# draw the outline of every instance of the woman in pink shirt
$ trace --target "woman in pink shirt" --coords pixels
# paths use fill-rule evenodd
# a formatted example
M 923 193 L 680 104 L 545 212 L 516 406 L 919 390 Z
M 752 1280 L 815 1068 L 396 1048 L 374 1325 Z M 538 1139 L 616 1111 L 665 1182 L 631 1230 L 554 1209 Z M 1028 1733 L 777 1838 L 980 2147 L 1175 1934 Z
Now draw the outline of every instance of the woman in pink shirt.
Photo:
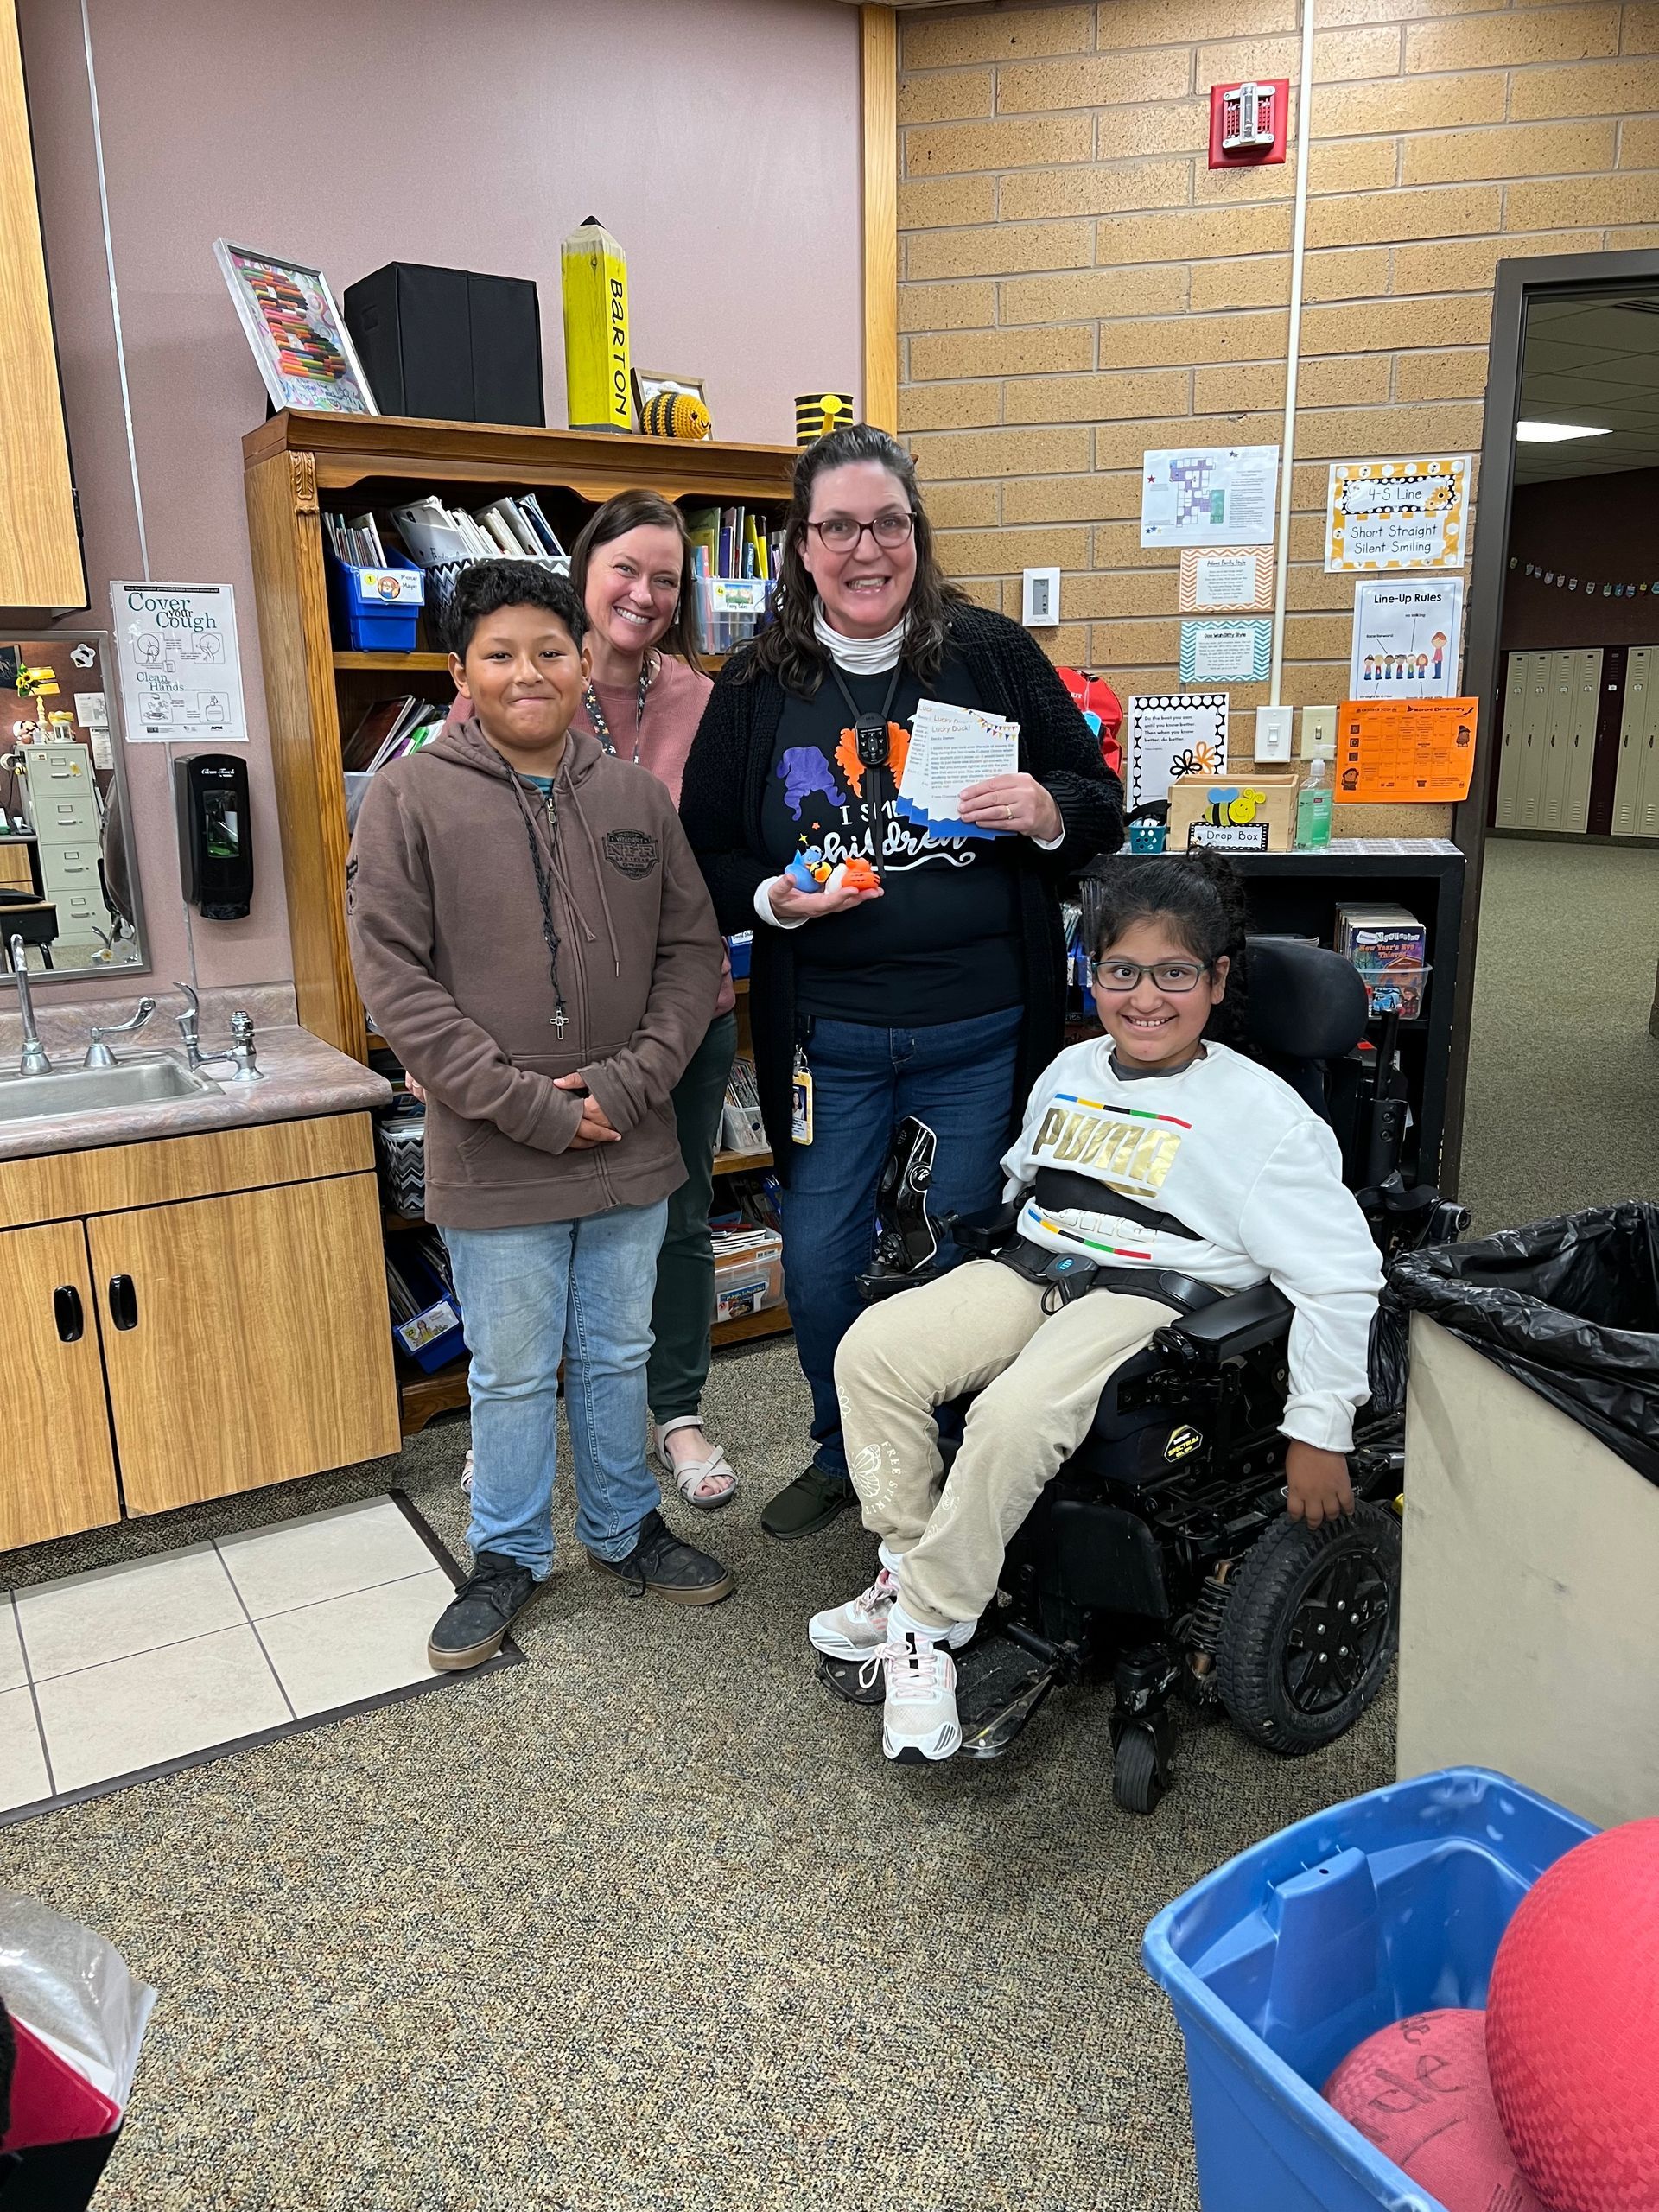
M 681 516 L 672 505 L 652 492 L 634 489 L 613 497 L 591 518 L 572 549 L 571 577 L 588 613 L 591 677 L 572 728 L 589 729 L 611 753 L 655 774 L 678 803 L 684 764 L 711 688 L 697 658 L 690 550 Z M 672 1095 L 687 1181 L 671 1197 L 652 1317 L 654 1340 L 646 1381 L 658 1453 L 687 1503 L 704 1510 L 727 1504 L 736 1493 L 736 1478 L 724 1452 L 704 1433 L 699 1402 L 709 1370 L 715 1303 L 713 1261 L 708 1223 L 713 1166 L 736 1043 L 735 998 L 728 965 L 710 1027 Z

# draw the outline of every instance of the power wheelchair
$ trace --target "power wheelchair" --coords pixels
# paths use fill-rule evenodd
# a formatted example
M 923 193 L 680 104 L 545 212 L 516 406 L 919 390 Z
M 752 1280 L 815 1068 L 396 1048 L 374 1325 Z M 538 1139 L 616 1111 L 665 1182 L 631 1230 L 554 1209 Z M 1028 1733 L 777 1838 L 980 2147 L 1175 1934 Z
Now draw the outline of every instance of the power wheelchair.
M 1151 1813 L 1171 1781 L 1173 1697 L 1227 1715 L 1248 1738 L 1288 1757 L 1319 1749 L 1351 1727 L 1386 1679 L 1397 1635 L 1402 1431 L 1397 1390 L 1378 1390 L 1359 1416 L 1351 1464 L 1357 1512 L 1313 1532 L 1285 1516 L 1283 1413 L 1291 1303 L 1269 1283 L 1221 1295 L 1166 1274 L 1165 1294 L 1187 1309 L 1107 1382 L 1090 1435 L 1049 1484 L 1009 1546 L 996 1607 L 957 1661 L 963 1754 L 986 1759 L 1003 1754 L 1052 1689 L 1111 1673 L 1115 1799 L 1129 1813 Z M 1355 1191 L 1386 1263 L 1410 1248 L 1456 1240 L 1467 1212 L 1400 1176 L 1407 1108 L 1393 1066 L 1396 1016 L 1384 1016 L 1372 1051 L 1356 1052 L 1371 1025 L 1366 987 L 1337 954 L 1287 938 L 1249 939 L 1244 1046 L 1338 1125 L 1345 1180 Z M 899 1129 L 880 1181 L 876 1259 L 860 1287 L 873 1300 L 913 1287 L 936 1269 L 943 1233 L 972 1255 L 988 1255 L 1013 1234 L 1015 1206 L 977 1223 L 927 1213 L 934 1134 L 913 1119 Z M 842 1698 L 874 1704 L 883 1692 L 855 1662 L 820 1658 L 818 1675 Z

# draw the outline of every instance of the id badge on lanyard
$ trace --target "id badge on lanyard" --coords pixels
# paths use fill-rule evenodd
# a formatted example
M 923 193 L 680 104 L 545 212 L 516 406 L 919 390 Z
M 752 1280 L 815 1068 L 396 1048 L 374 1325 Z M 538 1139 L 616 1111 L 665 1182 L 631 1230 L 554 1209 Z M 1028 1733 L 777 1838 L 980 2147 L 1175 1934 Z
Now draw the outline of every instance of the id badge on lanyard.
M 812 1078 L 804 1045 L 797 1044 L 794 1052 L 792 1066 L 791 1133 L 792 1141 L 798 1145 L 809 1146 L 813 1142 Z

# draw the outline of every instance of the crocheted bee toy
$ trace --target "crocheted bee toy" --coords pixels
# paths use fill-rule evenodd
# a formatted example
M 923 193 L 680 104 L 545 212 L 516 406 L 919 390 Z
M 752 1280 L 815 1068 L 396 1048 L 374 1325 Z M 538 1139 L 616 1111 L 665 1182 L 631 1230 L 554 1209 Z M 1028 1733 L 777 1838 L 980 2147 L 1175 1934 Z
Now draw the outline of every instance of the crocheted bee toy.
M 641 428 L 644 434 L 687 441 L 706 440 L 711 435 L 711 418 L 705 404 L 693 394 L 679 391 L 661 391 L 644 400 L 641 410 Z

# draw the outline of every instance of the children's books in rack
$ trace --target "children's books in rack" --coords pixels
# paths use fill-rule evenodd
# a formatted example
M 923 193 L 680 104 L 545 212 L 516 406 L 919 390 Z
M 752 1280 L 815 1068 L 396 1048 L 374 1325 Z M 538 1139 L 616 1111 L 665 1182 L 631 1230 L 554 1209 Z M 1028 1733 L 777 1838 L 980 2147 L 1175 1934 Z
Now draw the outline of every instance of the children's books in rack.
M 412 558 L 423 568 L 430 569 L 494 557 L 521 557 L 548 561 L 568 569 L 568 556 L 532 492 L 496 499 L 475 511 L 450 507 L 433 495 L 391 511 L 390 518 Z

